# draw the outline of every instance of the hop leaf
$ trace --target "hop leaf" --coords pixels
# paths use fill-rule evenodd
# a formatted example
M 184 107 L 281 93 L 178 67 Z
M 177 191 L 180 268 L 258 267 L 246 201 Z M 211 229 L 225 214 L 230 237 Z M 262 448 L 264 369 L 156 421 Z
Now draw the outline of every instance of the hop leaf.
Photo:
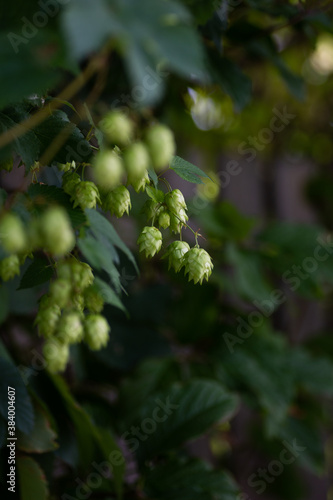
M 118 218 L 122 217 L 125 213 L 129 214 L 129 211 L 131 207 L 131 200 L 129 192 L 125 186 L 121 185 L 116 188 L 107 195 L 103 204 L 103 207 L 106 211 L 109 210 L 111 214 L 115 214 Z
M 156 170 L 160 170 L 167 166 L 175 153 L 176 147 L 173 133 L 169 128 L 163 125 L 159 124 L 152 127 L 147 131 L 146 138 L 146 142 L 151 159 L 154 166 Z
M 0 261 L 0 276 L 3 281 L 7 281 L 13 279 L 15 276 L 20 274 L 20 261 L 18 256 L 16 255 L 12 255 L 8 257 L 7 257 Z
M 87 343 L 92 350 L 99 350 L 107 344 L 109 338 L 109 334 L 110 328 L 108 323 L 104 317 L 98 314 L 91 314 L 86 317 L 84 325 L 85 336 L 84 338 Z
M 114 110 L 109 112 L 99 124 L 102 131 L 105 135 L 108 141 L 121 147 L 129 144 L 133 136 L 133 128 L 134 130 L 133 122 L 122 112 L 118 110 Z
M 96 183 L 100 186 L 102 190 L 109 190 L 114 188 L 120 184 L 122 178 L 124 173 L 124 169 L 122 160 L 117 154 L 117 153 L 111 150 L 107 150 L 97 153 L 94 160 L 93 169 L 93 173 Z
M 162 258 L 169 258 L 168 269 L 173 268 L 177 273 L 181 269 L 184 264 L 184 257 L 186 253 L 190 250 L 188 243 L 183 241 L 175 241 L 169 245 L 167 251 Z
M 62 207 L 51 207 L 43 214 L 38 224 L 41 243 L 44 248 L 55 256 L 61 256 L 72 250 L 75 244 L 75 236 L 67 213 Z
M 91 209 L 96 207 L 97 202 L 101 203 L 99 192 L 97 186 L 93 182 L 87 181 L 82 181 L 76 185 L 72 198 L 74 202 L 74 207 L 79 205 L 83 210 L 87 208 Z
M 23 224 L 18 216 L 10 213 L 6 213 L 2 218 L 0 222 L 0 235 L 1 243 L 4 249 L 9 253 L 18 253 L 23 251 L 27 249 L 27 243 L 28 245 L 27 236 Z
M 69 358 L 69 346 L 63 343 L 56 339 L 50 339 L 45 342 L 43 349 L 43 353 L 45 360 L 47 363 L 47 368 L 51 373 L 55 373 L 59 372 L 64 371 L 68 362 Z
M 198 282 L 202 283 L 205 278 L 208 282 L 208 279 L 212 272 L 213 266 L 210 255 L 203 249 L 197 248 L 196 247 L 189 250 L 184 256 L 185 274 L 188 273 L 188 277 L 189 281 L 193 280 L 195 284 Z
M 146 226 L 143 229 L 137 241 L 139 248 L 140 252 L 144 251 L 147 258 L 152 257 L 157 253 L 158 253 L 161 248 L 162 244 L 162 234 L 158 229 L 154 227 L 150 227 Z
M 83 325 L 81 320 L 82 318 L 80 313 L 74 311 L 63 314 L 58 323 L 57 330 L 57 336 L 62 342 L 70 344 L 77 343 L 81 341 L 83 337 Z

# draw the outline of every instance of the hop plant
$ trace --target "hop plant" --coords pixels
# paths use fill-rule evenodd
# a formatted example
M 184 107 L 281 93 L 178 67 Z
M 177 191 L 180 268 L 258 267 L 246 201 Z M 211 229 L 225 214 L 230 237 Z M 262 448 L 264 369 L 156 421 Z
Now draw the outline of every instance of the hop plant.
M 74 207 L 79 206 L 83 209 L 90 208 L 88 209 L 96 208 L 96 204 L 101 202 L 98 188 L 93 182 L 87 181 L 82 181 L 75 186 L 74 192 L 72 196 L 72 200 L 74 201 Z
M 26 233 L 23 224 L 18 216 L 10 213 L 6 213 L 0 221 L 0 235 L 1 243 L 4 249 L 9 253 L 18 253 L 23 251 L 27 249 L 28 242 Z
M 96 314 L 100 313 L 103 309 L 104 305 L 104 300 L 102 296 L 95 287 L 93 284 L 92 286 L 88 287 L 84 292 L 84 301 L 85 305 L 90 312 Z
M 146 257 L 153 257 L 157 253 L 158 253 L 161 248 L 162 244 L 162 235 L 160 231 L 155 227 L 151 227 L 146 226 L 143 229 L 136 243 L 139 245 L 139 250 L 145 252 Z
M 71 311 L 63 314 L 60 319 L 57 326 L 57 336 L 62 342 L 70 344 L 77 343 L 81 341 L 83 337 L 83 330 L 82 317 L 79 312 Z
M 41 301 L 39 305 L 39 310 L 35 320 L 35 324 L 37 324 L 38 328 L 39 334 L 46 338 L 50 338 L 54 333 L 60 317 L 61 313 L 60 307 L 56 304 L 52 303 L 52 299 L 48 296 L 44 296 Z
M 47 363 L 47 368 L 51 373 L 55 373 L 59 372 L 64 371 L 68 362 L 69 358 L 69 347 L 67 343 L 63 343 L 56 339 L 48 339 L 44 344 L 43 348 L 43 352 L 44 358 Z
M 121 181 L 124 174 L 124 169 L 123 162 L 119 155 L 115 152 L 111 150 L 105 150 L 105 151 L 97 153 L 94 160 L 93 167 L 93 175 L 96 183 L 100 186 L 102 190 L 108 190 L 113 189 L 120 184 Z
M 132 179 L 141 179 L 145 174 L 150 164 L 150 158 L 146 146 L 142 142 L 138 142 L 130 145 L 123 155 L 124 159 L 125 166 L 128 176 L 128 183 L 132 184 Z
M 57 279 L 52 282 L 50 286 L 50 296 L 53 302 L 59 306 L 60 308 L 64 308 L 68 303 L 70 299 L 72 289 L 70 281 L 63 279 Z
M 122 217 L 125 213 L 129 214 L 129 211 L 131 207 L 131 200 L 129 192 L 125 186 L 121 185 L 116 188 L 106 195 L 105 200 L 103 204 L 103 208 L 107 211 L 109 210 L 111 214 L 115 214 L 118 218 Z
M 162 258 L 168 258 L 168 269 L 173 268 L 178 273 L 184 264 L 184 257 L 186 253 L 190 250 L 188 243 L 183 241 L 173 241 L 168 247 L 166 252 Z
M 92 284 L 94 280 L 94 277 L 92 269 L 88 264 L 79 261 L 73 258 L 68 259 L 60 261 L 57 266 L 57 270 L 58 278 L 67 281 L 71 283 L 76 292 L 80 292 Z
M 161 203 L 158 203 L 151 199 L 148 199 L 145 203 L 143 207 L 143 211 L 146 216 L 148 221 L 151 219 L 154 219 L 160 215 L 163 211 L 163 207 Z
M 171 213 L 170 216 L 170 228 L 172 232 L 176 233 L 180 233 L 182 226 L 186 224 L 188 217 L 184 209 L 180 209 L 177 214 L 178 215 Z
M 77 311 L 82 312 L 84 311 L 85 303 L 83 295 L 79 292 L 77 293 L 72 294 L 70 303 L 68 304 L 68 308 L 71 308 Z
M 100 127 L 102 131 L 105 135 L 109 142 L 117 145 L 121 147 L 129 144 L 132 139 L 134 130 L 133 122 L 122 112 L 118 110 L 114 110 L 109 112 L 100 123 Z
M 81 182 L 81 178 L 80 177 L 77 173 L 70 171 L 68 171 L 63 175 L 62 180 L 62 185 L 63 189 L 68 195 L 73 196 L 76 188 L 79 183 Z
M 212 272 L 213 266 L 210 255 L 203 249 L 195 247 L 186 252 L 184 256 L 185 274 L 188 274 L 189 281 L 193 280 L 196 285 L 199 281 L 201 285 L 205 278 L 208 282 L 208 279 Z
M 18 256 L 16 255 L 10 255 L 0 261 L 0 278 L 4 281 L 8 281 L 14 278 L 15 276 L 20 274 L 20 261 Z
M 84 330 L 85 333 L 84 338 L 88 345 L 92 350 L 99 350 L 107 344 L 109 338 L 109 334 L 110 328 L 108 323 L 104 317 L 98 314 L 92 314 L 85 317 Z
M 62 256 L 71 251 L 75 244 L 75 236 L 67 213 L 62 207 L 51 207 L 44 212 L 38 224 L 40 238 L 42 245 L 47 251 L 56 256 Z
M 173 133 L 169 128 L 163 125 L 159 124 L 152 127 L 147 131 L 145 139 L 152 162 L 155 169 L 159 171 L 168 165 L 172 158 L 175 153 L 176 147 Z
M 178 213 L 181 209 L 186 210 L 187 210 L 187 206 L 184 197 L 182 193 L 179 189 L 174 189 L 165 195 L 165 202 L 169 210 L 173 213 L 179 214 Z

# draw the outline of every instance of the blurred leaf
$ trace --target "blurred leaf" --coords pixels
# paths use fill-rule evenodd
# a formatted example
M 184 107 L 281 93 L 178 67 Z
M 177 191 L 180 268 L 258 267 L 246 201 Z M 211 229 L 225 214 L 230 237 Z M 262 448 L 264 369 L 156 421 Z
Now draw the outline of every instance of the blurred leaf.
M 33 499 L 44 500 L 48 500 L 49 494 L 48 486 L 44 472 L 37 463 L 36 461 L 29 457 L 19 456 L 17 459 L 17 465 L 21 496 L 21 500 L 29 500 Z
M 111 223 L 105 217 L 95 210 L 91 209 L 86 209 L 85 212 L 87 216 L 91 226 L 91 230 L 94 235 L 98 238 L 102 236 L 113 245 L 119 248 L 127 257 L 133 265 L 137 272 L 138 272 L 137 264 L 131 252 L 118 235 Z
M 18 290 L 30 288 L 44 283 L 50 280 L 54 274 L 54 270 L 48 261 L 44 258 L 39 257 L 35 257 L 27 269 L 22 277 Z
M 126 309 L 118 296 L 112 288 L 104 281 L 97 277 L 95 277 L 94 284 L 106 303 L 118 308 L 125 312 L 126 312 Z
M 209 178 L 209 176 L 199 168 L 189 162 L 178 156 L 174 156 L 170 164 L 170 168 L 176 172 L 181 178 L 190 182 L 199 184 L 203 184 L 203 183 L 199 176 L 206 177 L 204 178 Z
M 55 441 L 56 435 L 52 429 L 47 414 L 41 405 L 36 402 L 34 406 L 35 414 L 35 418 L 34 427 L 28 435 L 18 432 L 17 435 L 18 440 L 17 443 L 17 447 L 24 452 L 33 453 L 43 453 L 52 451 L 58 447 Z
M 145 475 L 145 489 L 149 497 L 165 500 L 237 500 L 240 498 L 239 490 L 233 479 L 225 471 L 215 471 L 206 463 L 202 461 L 192 459 L 187 462 L 174 460 L 151 468 Z
M 30 397 L 21 377 L 20 373 L 14 364 L 7 359 L 0 358 L 0 372 L 2 376 L 0 380 L 0 415 L 2 415 L 4 419 L 7 419 L 8 411 L 8 387 L 15 389 L 15 419 L 17 428 L 25 434 L 31 433 L 34 425 L 34 412 Z
M 175 384 L 166 392 L 155 395 L 154 399 L 150 399 L 142 405 L 140 422 L 129 422 L 134 424 L 142 422 L 147 416 L 151 416 L 156 408 L 160 407 L 165 420 L 157 424 L 158 432 L 151 433 L 148 440 L 141 441 L 137 451 L 139 460 L 143 461 L 158 454 L 180 446 L 187 441 L 202 434 L 215 423 L 230 419 L 237 409 L 238 405 L 237 397 L 229 393 L 219 384 L 211 380 L 201 380 L 197 379 L 183 385 Z

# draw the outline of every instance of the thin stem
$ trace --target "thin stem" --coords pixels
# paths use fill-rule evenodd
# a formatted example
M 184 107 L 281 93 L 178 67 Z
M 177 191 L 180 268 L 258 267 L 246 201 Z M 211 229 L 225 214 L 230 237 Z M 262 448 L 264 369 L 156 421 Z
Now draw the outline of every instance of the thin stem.
M 169 191 L 169 192 L 173 190 L 172 189 L 170 183 L 164 178 L 159 178 L 160 181 L 164 182 L 164 183 L 167 187 Z

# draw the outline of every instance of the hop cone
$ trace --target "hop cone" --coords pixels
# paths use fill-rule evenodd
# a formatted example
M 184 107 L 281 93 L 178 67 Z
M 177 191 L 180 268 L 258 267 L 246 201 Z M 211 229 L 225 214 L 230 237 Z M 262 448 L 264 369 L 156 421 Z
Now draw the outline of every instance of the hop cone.
M 16 253 L 24 251 L 27 247 L 27 236 L 25 231 L 24 226 L 19 217 L 10 213 L 6 213 L 2 218 L 0 222 L 0 238 L 1 244 L 5 250 L 9 253 Z
M 73 196 L 74 193 L 77 186 L 81 181 L 80 177 L 77 173 L 69 171 L 64 174 L 62 178 L 62 185 L 63 189 L 68 195 Z
M 131 140 L 133 136 L 133 122 L 122 112 L 118 110 L 113 110 L 107 114 L 101 122 L 100 127 L 103 132 L 107 138 L 110 142 L 119 146 L 123 146 L 128 144 Z
M 203 249 L 197 248 L 196 247 L 189 250 L 184 256 L 185 274 L 188 273 L 188 277 L 189 281 L 193 280 L 195 284 L 199 282 L 202 283 L 205 278 L 207 281 L 212 272 L 213 266 L 210 255 Z
M 123 176 L 124 172 L 123 162 L 116 152 L 110 150 L 106 150 L 98 153 L 95 157 L 93 168 L 93 173 L 96 183 L 100 186 L 102 190 L 107 190 L 114 189 L 118 185 L 119 185 Z
M 163 125 L 155 125 L 148 130 L 146 136 L 146 142 L 148 149 L 153 165 L 156 170 L 160 170 L 167 166 L 175 153 L 176 147 L 173 133 L 169 128 Z
M 137 241 L 139 248 L 140 252 L 144 251 L 147 258 L 152 257 L 157 253 L 158 253 L 161 248 L 162 244 L 162 234 L 158 229 L 154 227 L 150 227 L 146 226 L 143 229 Z
M 75 237 L 67 212 L 61 207 L 51 207 L 43 214 L 38 224 L 41 244 L 45 249 L 54 255 L 61 256 L 72 250 L 75 244 Z
M 97 186 L 93 182 L 87 181 L 82 181 L 76 185 L 72 198 L 74 202 L 74 207 L 79 206 L 83 209 L 90 208 L 95 208 L 98 201 L 100 204 L 100 197 L 99 192 Z
M 43 353 L 45 360 L 47 363 L 47 368 L 51 373 L 55 373 L 66 370 L 65 369 L 69 359 L 69 348 L 67 344 L 64 344 L 55 339 L 50 339 L 45 342 L 43 349 Z
M 85 340 L 89 346 L 93 350 L 99 350 L 107 344 L 109 338 L 109 334 L 110 328 L 108 323 L 104 317 L 98 314 L 92 314 L 87 316 L 86 317 L 84 326 L 85 332 Z
M 103 204 L 106 211 L 109 210 L 111 214 L 115 214 L 118 218 L 122 217 L 125 213 L 129 214 L 129 211 L 131 207 L 131 201 L 130 194 L 128 190 L 125 186 L 121 185 L 116 188 L 109 193 L 107 195 Z
M 16 255 L 10 255 L 12 256 L 7 257 L 0 261 L 0 276 L 3 281 L 7 281 L 13 279 L 15 275 L 19 275 L 20 273 L 20 264 L 19 257 Z
M 181 241 L 175 241 L 169 245 L 167 251 L 162 258 L 169 258 L 168 269 L 173 268 L 177 273 L 184 264 L 184 257 L 186 253 L 190 250 L 188 243 Z
M 83 337 L 83 325 L 81 320 L 82 318 L 81 314 L 73 311 L 63 314 L 59 321 L 57 328 L 57 336 L 62 342 L 70 344 L 77 343 L 81 341 Z

